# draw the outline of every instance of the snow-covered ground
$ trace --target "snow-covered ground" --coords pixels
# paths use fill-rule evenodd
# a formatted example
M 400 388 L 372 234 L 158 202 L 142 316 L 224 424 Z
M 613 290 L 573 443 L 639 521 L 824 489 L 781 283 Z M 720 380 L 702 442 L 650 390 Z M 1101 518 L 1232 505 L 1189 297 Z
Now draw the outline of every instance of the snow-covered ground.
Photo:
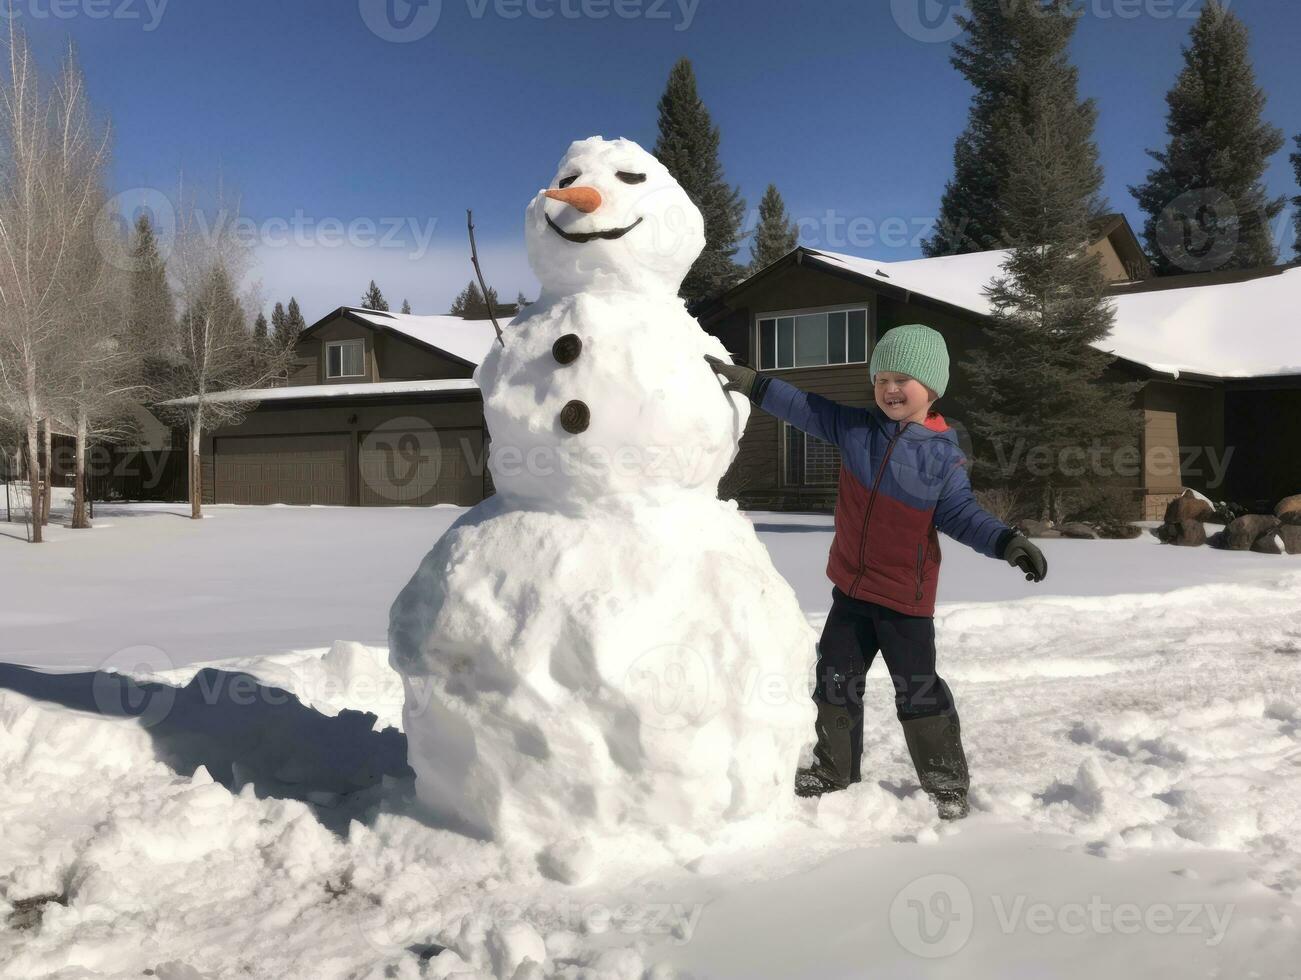
M 1044 541 L 1050 576 L 1040 587 L 947 541 L 937 624 L 941 669 L 958 699 L 973 776 L 973 817 L 941 827 L 915 783 L 880 663 L 871 675 L 863 784 L 777 819 L 751 820 L 708 842 L 675 836 L 656 857 L 597 840 L 600 872 L 584 886 L 559 886 L 514 852 L 427 825 L 415 808 L 400 726 L 402 689 L 384 649 L 389 604 L 458 509 L 211 508 L 204 522 L 190 522 L 180 506 L 101 507 L 94 531 L 51 528 L 49 546 L 27 547 L 20 526 L 0 524 L 0 972 L 13 977 L 408 977 L 431 976 L 738 977 L 1296 977 L 1301 935 L 1301 857 L 1293 835 L 1301 820 L 1301 560 L 1163 547 L 1149 537 L 1127 542 Z M 830 605 L 823 571 L 831 521 L 818 515 L 749 515 L 815 627 Z

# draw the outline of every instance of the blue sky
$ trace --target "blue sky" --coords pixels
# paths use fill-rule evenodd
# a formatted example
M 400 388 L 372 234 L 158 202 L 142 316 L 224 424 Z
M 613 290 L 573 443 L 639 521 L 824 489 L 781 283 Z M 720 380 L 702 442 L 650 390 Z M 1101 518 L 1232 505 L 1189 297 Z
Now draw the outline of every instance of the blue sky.
M 549 178 L 570 140 L 596 134 L 655 142 L 656 104 L 671 65 L 682 55 L 694 61 L 703 97 L 722 130 L 722 159 L 752 209 L 771 180 L 803 224 L 805 244 L 892 260 L 913 257 L 951 170 L 952 142 L 964 123 L 970 91 L 950 66 L 945 0 L 437 0 L 415 9 L 404 0 L 13 0 L 41 58 L 53 64 L 66 37 L 76 40 L 96 105 L 112 119 L 116 135 L 112 190 L 145 199 L 140 187 L 173 194 L 179 172 L 198 184 L 222 179 L 241 193 L 244 212 L 259 225 L 258 273 L 267 302 L 297 294 L 309 320 L 339 305 L 355 304 L 373 276 L 395 308 L 407 296 L 418 312 L 440 312 L 470 276 L 463 213 L 473 207 L 486 271 L 504 298 L 536 289 L 524 259 L 521 225 L 524 205 Z M 1111 204 L 1140 222 L 1128 185 L 1141 180 L 1150 164 L 1143 151 L 1164 141 L 1164 98 L 1200 0 L 1087 0 L 1075 47 L 1084 93 L 1099 100 L 1100 142 Z M 1301 5 L 1291 0 L 1234 0 L 1233 9 L 1251 27 L 1256 70 L 1270 97 L 1268 118 L 1291 136 L 1301 131 Z M 1267 178 L 1274 194 L 1298 194 L 1286 153 L 1279 153 Z M 1291 255 L 1291 230 L 1279 227 L 1285 257 Z

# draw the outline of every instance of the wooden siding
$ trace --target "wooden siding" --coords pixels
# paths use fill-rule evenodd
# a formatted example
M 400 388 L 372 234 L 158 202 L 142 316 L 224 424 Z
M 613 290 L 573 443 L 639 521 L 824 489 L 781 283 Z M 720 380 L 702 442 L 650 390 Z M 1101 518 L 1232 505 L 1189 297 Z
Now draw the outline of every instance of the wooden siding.
M 1146 408 L 1144 412 L 1143 455 L 1145 473 L 1144 488 L 1149 493 L 1165 493 L 1178 492 L 1181 486 L 1179 467 L 1179 437 L 1177 413 Z
M 1224 491 L 1218 479 L 1225 447 L 1224 428 L 1224 394 L 1222 384 L 1155 380 L 1146 385 L 1141 395 L 1145 418 L 1143 445 L 1144 473 L 1142 485 L 1147 494 L 1177 493 L 1185 486 L 1214 497 L 1221 497 Z
M 394 381 L 426 379 L 471 378 L 475 367 L 442 355 L 437 352 L 409 341 L 398 335 L 377 330 L 373 335 L 373 347 L 376 377 L 376 381 Z
M 1107 237 L 1091 245 L 1088 252 L 1099 256 L 1103 274 L 1109 282 L 1119 282 L 1128 281 L 1131 277 L 1115 246 Z
M 300 340 L 296 348 L 295 363 L 288 374 L 288 385 L 314 385 L 430 379 L 469 378 L 474 373 L 472 366 L 396 334 L 338 315 L 314 329 L 310 337 Z M 326 377 L 325 350 L 328 342 L 361 339 L 365 345 L 364 376 L 332 379 Z
M 324 324 L 313 331 L 312 338 L 316 348 L 316 380 L 311 384 L 352 384 L 377 381 L 374 341 L 375 330 L 344 317 L 340 316 Z M 363 375 L 340 378 L 330 378 L 326 376 L 326 352 L 331 342 L 361 340 L 364 346 Z

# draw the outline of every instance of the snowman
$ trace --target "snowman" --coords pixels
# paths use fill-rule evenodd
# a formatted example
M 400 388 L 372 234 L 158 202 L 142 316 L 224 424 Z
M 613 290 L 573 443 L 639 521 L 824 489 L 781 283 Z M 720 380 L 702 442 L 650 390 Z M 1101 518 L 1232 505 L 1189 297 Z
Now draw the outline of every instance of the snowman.
M 544 290 L 513 324 L 476 371 L 491 443 L 488 463 L 497 493 L 466 513 L 437 541 L 391 609 L 390 660 L 405 682 L 404 723 L 419 801 L 436 823 L 535 854 L 544 872 L 571 883 L 589 876 L 605 842 L 633 837 L 682 855 L 737 821 L 780 813 L 789 803 L 793 774 L 814 713 L 807 686 L 815 639 L 790 589 L 735 503 L 717 500 L 716 485 L 734 459 L 749 410 L 744 397 L 724 391 L 703 356 L 728 356 L 687 312 L 676 291 L 704 245 L 703 217 L 659 161 L 632 141 L 594 138 L 572 143 L 549 186 L 526 209 L 529 262 Z

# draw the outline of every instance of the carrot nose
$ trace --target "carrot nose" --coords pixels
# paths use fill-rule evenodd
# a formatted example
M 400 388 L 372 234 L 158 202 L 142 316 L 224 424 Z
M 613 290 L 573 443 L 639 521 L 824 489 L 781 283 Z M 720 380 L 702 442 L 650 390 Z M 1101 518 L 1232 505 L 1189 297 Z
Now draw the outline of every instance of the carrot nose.
M 586 186 L 572 186 L 561 189 L 549 189 L 544 192 L 546 197 L 565 203 L 584 213 L 592 213 L 602 205 L 602 198 L 600 194 L 595 188 Z

